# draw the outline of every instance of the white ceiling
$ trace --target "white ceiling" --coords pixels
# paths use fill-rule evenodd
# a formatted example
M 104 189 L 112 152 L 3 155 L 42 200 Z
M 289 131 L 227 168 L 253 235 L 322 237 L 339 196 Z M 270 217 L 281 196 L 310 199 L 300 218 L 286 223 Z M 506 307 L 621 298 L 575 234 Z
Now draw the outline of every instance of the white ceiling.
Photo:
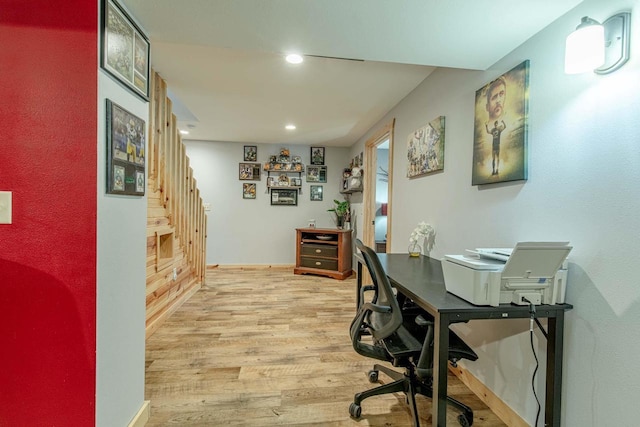
M 180 128 L 190 130 L 189 139 L 242 142 L 348 146 L 356 141 L 437 67 L 486 69 L 541 29 L 582 1 L 578 0 L 120 0 L 140 24 L 151 40 L 151 65 L 167 82 Z M 302 64 L 292 65 L 284 62 L 284 54 L 292 51 L 312 55 L 363 60 L 358 61 L 307 56 Z M 288 132 L 283 126 L 293 122 L 298 128 Z

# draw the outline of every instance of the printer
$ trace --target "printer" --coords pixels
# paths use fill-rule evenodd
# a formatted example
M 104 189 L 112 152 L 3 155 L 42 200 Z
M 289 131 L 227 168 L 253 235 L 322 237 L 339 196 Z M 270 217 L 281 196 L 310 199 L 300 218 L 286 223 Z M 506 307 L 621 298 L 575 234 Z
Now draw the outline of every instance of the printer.
M 504 303 L 513 303 L 518 305 L 539 304 L 553 304 L 564 303 L 567 277 L 567 257 L 572 248 L 568 242 L 518 242 L 514 248 L 479 248 L 472 250 L 466 255 L 445 255 L 442 262 L 445 285 L 447 291 L 473 304 L 495 306 Z

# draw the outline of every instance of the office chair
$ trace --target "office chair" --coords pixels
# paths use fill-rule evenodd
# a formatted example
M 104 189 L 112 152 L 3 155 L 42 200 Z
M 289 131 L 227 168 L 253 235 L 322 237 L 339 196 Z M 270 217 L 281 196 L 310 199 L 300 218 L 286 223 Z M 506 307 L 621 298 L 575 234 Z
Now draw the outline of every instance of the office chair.
M 415 399 L 416 393 L 432 398 L 434 322 L 426 312 L 417 315 L 414 308 L 403 313 L 389 280 L 385 273 L 375 252 L 356 238 L 356 246 L 361 252 L 372 279 L 376 297 L 370 302 L 362 302 L 350 328 L 352 344 L 356 352 L 364 356 L 391 363 L 395 367 L 404 368 L 404 372 L 399 372 L 380 364 L 375 364 L 368 374 L 369 382 L 377 383 L 380 370 L 395 381 L 355 394 L 353 403 L 349 406 L 349 414 L 356 419 L 361 417 L 361 404 L 363 400 L 372 396 L 389 393 L 404 392 L 414 421 L 414 426 L 419 427 L 419 419 Z M 450 330 L 449 360 L 454 364 L 461 359 L 477 360 L 477 355 L 454 332 Z M 447 401 L 463 413 L 457 418 L 461 426 L 469 426 L 473 425 L 473 411 L 468 406 L 448 396 Z M 367 339 L 370 343 L 361 338 L 370 335 Z

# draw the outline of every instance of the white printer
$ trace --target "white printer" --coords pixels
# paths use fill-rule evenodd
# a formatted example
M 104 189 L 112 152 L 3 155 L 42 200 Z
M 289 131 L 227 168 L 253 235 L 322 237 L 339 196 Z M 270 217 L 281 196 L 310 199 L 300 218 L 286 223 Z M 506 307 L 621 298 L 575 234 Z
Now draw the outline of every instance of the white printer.
M 445 285 L 447 291 L 476 305 L 484 305 L 497 306 L 501 303 L 512 303 L 520 305 L 537 304 L 551 304 L 564 303 L 565 297 L 567 274 L 566 259 L 572 248 L 568 242 L 518 242 L 514 248 L 478 248 L 467 255 L 445 255 L 442 262 Z

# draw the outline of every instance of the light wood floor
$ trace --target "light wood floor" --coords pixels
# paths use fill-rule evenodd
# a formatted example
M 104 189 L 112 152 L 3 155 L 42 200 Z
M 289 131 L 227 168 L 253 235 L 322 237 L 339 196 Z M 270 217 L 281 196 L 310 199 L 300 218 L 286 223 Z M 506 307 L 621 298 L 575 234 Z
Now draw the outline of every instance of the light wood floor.
M 242 270 L 217 269 L 207 271 L 207 284 L 169 318 L 146 342 L 146 399 L 151 401 L 151 417 L 147 426 L 336 426 L 411 426 L 411 418 L 402 394 L 393 394 L 369 398 L 363 402 L 361 420 L 350 419 L 348 409 L 355 393 L 372 387 L 366 376 L 374 361 L 354 353 L 349 339 L 348 328 L 355 311 L 355 278 L 341 281 L 310 275 L 292 275 L 292 269 Z M 454 376 L 449 377 L 449 393 L 474 408 L 474 427 L 506 426 Z M 431 426 L 431 403 L 427 398 L 417 396 L 422 425 Z M 457 414 L 452 408 L 448 414 L 448 425 L 457 426 Z M 381 382 L 391 381 L 384 375 L 380 374 Z

